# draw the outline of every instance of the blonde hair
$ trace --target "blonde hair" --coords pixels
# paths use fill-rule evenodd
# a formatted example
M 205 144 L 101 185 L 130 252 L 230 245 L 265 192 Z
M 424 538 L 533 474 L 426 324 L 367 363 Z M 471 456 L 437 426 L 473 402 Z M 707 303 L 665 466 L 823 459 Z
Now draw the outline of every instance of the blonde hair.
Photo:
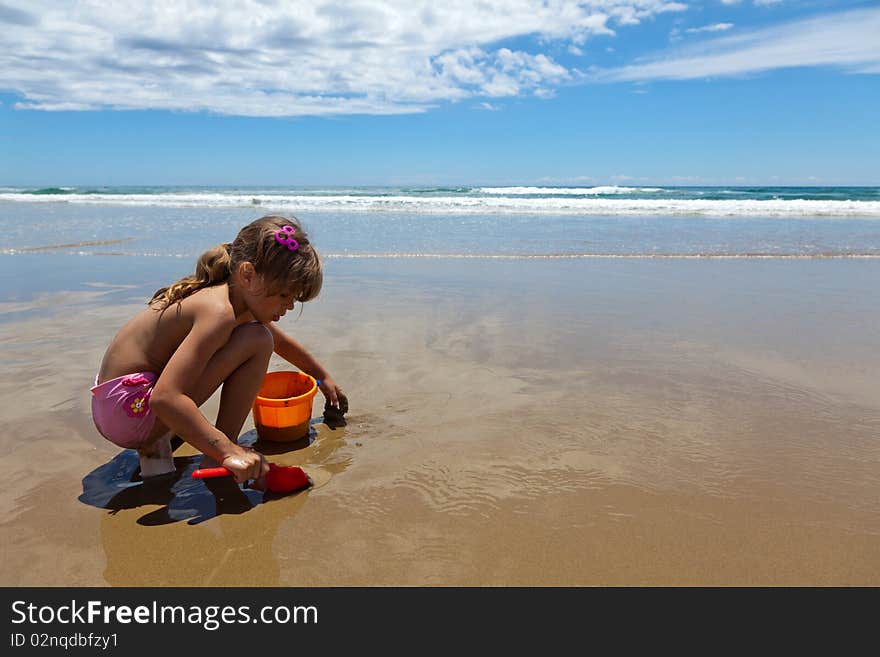
M 297 301 L 303 303 L 317 297 L 322 287 L 323 277 L 320 257 L 297 219 L 268 215 L 254 221 L 241 229 L 233 242 L 220 244 L 204 252 L 197 261 L 195 273 L 182 278 L 169 286 L 157 290 L 148 304 L 163 310 L 202 289 L 228 281 L 231 274 L 242 262 L 250 262 L 268 287 L 263 292 L 268 295 L 290 290 Z M 287 226 L 295 228 L 294 236 L 299 246 L 294 252 L 276 240 L 275 233 Z

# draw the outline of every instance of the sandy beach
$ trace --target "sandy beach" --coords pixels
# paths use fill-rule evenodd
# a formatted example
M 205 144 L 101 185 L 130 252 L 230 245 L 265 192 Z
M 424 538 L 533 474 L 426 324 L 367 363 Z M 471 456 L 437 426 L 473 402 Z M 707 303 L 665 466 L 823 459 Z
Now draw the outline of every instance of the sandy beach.
M 321 422 L 322 396 L 315 399 L 311 440 L 295 449 L 262 444 L 278 463 L 303 465 L 317 482 L 314 489 L 274 500 L 233 486 L 189 481 L 197 457 L 186 444 L 176 451 L 178 476 L 148 485 L 132 480 L 137 458 L 105 441 L 91 424 L 89 389 L 104 349 L 116 331 L 156 288 L 190 267 L 191 262 L 128 257 L 125 272 L 111 275 L 115 259 L 82 257 L 20 299 L 0 302 L 0 407 L 3 419 L 0 584 L 8 586 L 182 586 L 787 585 L 880 585 L 880 385 L 880 320 L 875 300 L 880 281 L 880 260 L 630 259 L 494 260 L 328 259 L 323 296 L 282 321 L 330 370 L 351 398 L 347 427 L 332 429 Z M 38 270 L 41 255 L 3 257 L 3 273 Z M 202 409 L 213 419 L 216 398 Z M 271 369 L 290 368 L 276 359 Z

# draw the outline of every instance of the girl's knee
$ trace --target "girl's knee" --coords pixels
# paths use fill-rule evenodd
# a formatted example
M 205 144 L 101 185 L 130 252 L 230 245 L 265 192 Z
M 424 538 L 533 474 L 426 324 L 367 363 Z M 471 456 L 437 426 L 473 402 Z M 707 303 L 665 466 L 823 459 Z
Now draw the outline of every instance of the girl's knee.
M 261 323 L 251 322 L 237 327 L 233 332 L 234 337 L 245 342 L 248 346 L 252 347 L 255 353 L 270 355 L 274 350 L 274 339 L 269 329 Z

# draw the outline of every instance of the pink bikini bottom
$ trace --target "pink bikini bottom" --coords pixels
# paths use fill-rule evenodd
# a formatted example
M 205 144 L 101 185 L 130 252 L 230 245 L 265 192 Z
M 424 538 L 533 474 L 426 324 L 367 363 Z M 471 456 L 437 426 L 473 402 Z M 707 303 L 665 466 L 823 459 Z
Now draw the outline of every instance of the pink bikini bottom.
M 150 372 L 140 372 L 112 379 L 98 385 L 96 375 L 95 386 L 91 388 L 92 396 L 92 415 L 96 427 L 103 436 L 120 447 L 137 449 L 146 441 L 155 423 L 155 416 L 151 411 L 149 402 L 152 391 L 158 376 Z

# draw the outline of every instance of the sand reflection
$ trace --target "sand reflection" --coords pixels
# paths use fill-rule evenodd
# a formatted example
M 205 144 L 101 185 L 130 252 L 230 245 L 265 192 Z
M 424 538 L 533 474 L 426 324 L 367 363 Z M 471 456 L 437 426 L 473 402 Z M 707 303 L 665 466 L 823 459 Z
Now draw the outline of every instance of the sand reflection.
M 272 461 L 285 465 L 301 465 L 314 483 L 310 488 L 287 495 L 279 495 L 239 486 L 230 478 L 199 480 L 190 477 L 202 460 L 199 454 L 175 455 L 175 473 L 145 481 L 140 479 L 137 455 L 133 450 L 125 450 L 83 478 L 81 502 L 110 511 L 101 518 L 101 538 L 106 557 L 105 579 L 112 585 L 273 585 L 279 582 L 279 568 L 274 547 L 280 525 L 291 521 L 304 506 L 312 492 L 328 482 L 333 474 L 347 468 L 347 462 L 323 463 L 343 442 L 343 432 L 317 429 L 319 418 L 313 424 L 308 438 L 289 444 L 259 442 L 254 430 L 246 433 L 240 441 L 270 456 Z

